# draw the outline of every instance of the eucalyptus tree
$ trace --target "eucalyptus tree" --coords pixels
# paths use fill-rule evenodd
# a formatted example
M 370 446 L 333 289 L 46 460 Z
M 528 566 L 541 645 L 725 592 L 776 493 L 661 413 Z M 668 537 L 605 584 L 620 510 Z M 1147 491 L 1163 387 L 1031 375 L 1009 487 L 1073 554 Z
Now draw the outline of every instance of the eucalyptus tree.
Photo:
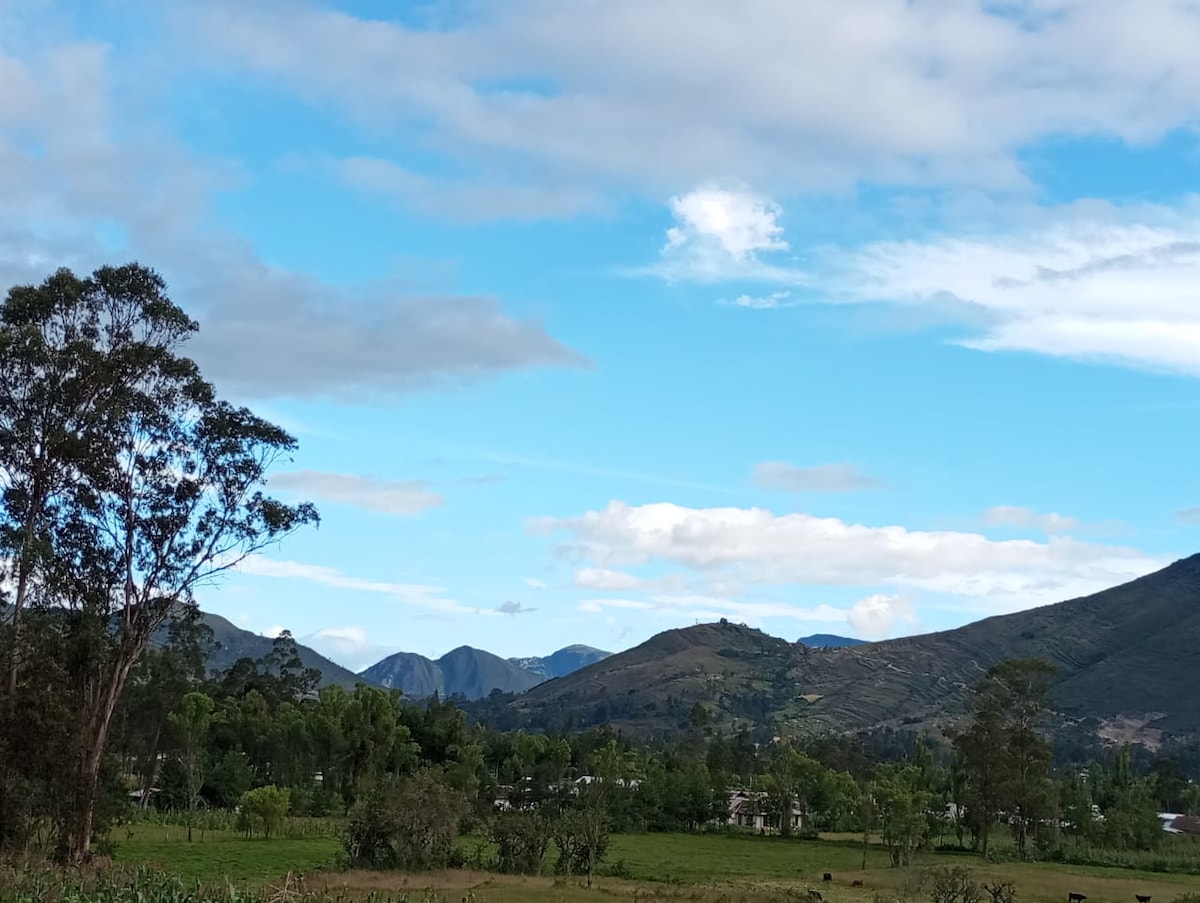
M 75 861 L 89 856 L 100 769 L 114 713 L 131 671 L 158 632 L 172 617 L 194 606 L 194 592 L 253 553 L 318 518 L 312 504 L 286 505 L 262 492 L 268 470 L 297 446 L 292 436 L 248 410 L 223 401 L 181 349 L 199 326 L 168 298 L 164 281 L 149 268 L 133 264 L 101 268 L 84 279 L 62 269 L 40 285 L 13 288 L 0 308 L 0 467 L 5 482 L 0 511 L 0 531 L 12 569 L 13 603 L 9 607 L 7 690 L 10 697 L 31 680 L 22 661 L 21 617 L 31 604 L 54 613 L 56 627 L 70 637 L 72 692 L 77 708 L 78 750 L 69 772 L 75 796 L 66 824 L 61 825 L 61 855 Z

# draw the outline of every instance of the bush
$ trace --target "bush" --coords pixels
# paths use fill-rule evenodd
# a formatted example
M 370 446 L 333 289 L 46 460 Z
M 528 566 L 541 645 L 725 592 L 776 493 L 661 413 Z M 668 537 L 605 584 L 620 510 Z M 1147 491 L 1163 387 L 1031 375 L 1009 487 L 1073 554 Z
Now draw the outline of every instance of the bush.
M 928 876 L 931 903 L 982 903 L 982 888 L 972 879 L 968 870 L 960 866 L 931 869 Z
M 277 829 L 287 815 L 290 803 L 290 790 L 268 785 L 247 791 L 241 797 L 238 823 L 238 827 L 252 837 L 256 829 L 260 830 L 267 839 Z
M 466 797 L 446 784 L 438 774 L 427 771 L 410 778 L 389 778 L 365 792 L 351 811 L 351 821 L 344 840 L 344 847 L 349 863 L 353 867 L 418 871 L 461 866 L 461 854 L 455 843 L 467 805 Z
M 607 821 L 603 812 L 585 809 L 564 812 L 553 825 L 552 834 L 559 853 L 555 871 L 560 874 L 591 876 L 595 867 L 602 861 L 607 851 L 609 836 Z
M 550 842 L 550 825 L 541 814 L 534 812 L 520 812 L 505 812 L 497 818 L 492 830 L 492 840 L 497 846 L 496 870 L 503 873 L 536 875 L 541 873 L 543 861 Z

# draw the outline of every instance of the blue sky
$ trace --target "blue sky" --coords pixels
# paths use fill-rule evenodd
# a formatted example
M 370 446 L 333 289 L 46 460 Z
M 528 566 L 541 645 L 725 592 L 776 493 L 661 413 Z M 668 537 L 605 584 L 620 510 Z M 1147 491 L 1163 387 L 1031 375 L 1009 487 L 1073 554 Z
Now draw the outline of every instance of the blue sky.
M 0 2 L 0 282 L 35 282 L 54 269 L 136 259 L 158 269 L 203 327 L 192 352 L 221 390 L 293 430 L 302 449 L 271 481 L 278 494 L 317 502 L 323 524 L 250 561 L 200 598 L 203 606 L 260 633 L 282 628 L 355 669 L 401 648 L 437 656 L 465 642 L 506 655 L 546 654 L 570 642 L 623 649 L 661 630 L 725 616 L 791 639 L 816 631 L 878 638 L 939 629 L 1088 593 L 1158 569 L 1200 545 L 1200 485 L 1193 452 L 1200 440 L 1200 148 L 1200 11 L 1172 0 L 1026 0 L 1010 3 L 867 0 L 723 0 L 362 3 Z

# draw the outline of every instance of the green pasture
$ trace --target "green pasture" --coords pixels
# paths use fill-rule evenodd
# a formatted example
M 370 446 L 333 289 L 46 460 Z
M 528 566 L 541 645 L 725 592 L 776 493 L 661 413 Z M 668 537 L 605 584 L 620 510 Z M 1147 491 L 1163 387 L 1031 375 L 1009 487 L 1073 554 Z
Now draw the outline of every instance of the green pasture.
M 345 899 L 364 898 L 372 892 L 410 900 L 497 903 L 509 901 L 644 900 L 748 901 L 801 899 L 808 887 L 818 888 L 826 903 L 865 903 L 902 896 L 913 877 L 931 866 L 963 865 L 980 880 L 1013 882 L 1019 903 L 1064 903 L 1069 892 L 1087 894 L 1088 903 L 1135 903 L 1135 895 L 1150 895 L 1154 903 L 1169 903 L 1184 893 L 1200 894 L 1200 876 L 1115 868 L 1038 863 L 990 863 L 965 854 L 926 853 L 909 869 L 890 869 L 885 849 L 874 843 L 867 848 L 867 869 L 862 870 L 862 844 L 850 839 L 810 841 L 735 835 L 638 834 L 614 836 L 594 888 L 588 889 L 578 880 L 496 876 L 477 868 L 426 876 L 336 871 L 340 842 L 332 833 L 322 837 L 247 838 L 230 830 L 197 831 L 189 844 L 184 827 L 143 823 L 120 830 L 114 862 L 127 867 L 142 865 L 191 881 L 210 883 L 241 882 L 270 889 L 282 886 L 288 874 L 305 876 L 306 886 Z M 463 838 L 463 850 L 469 856 L 481 847 L 478 838 Z M 926 898 L 917 894 L 911 903 L 926 903 Z M 833 882 L 822 881 L 824 872 L 832 873 Z

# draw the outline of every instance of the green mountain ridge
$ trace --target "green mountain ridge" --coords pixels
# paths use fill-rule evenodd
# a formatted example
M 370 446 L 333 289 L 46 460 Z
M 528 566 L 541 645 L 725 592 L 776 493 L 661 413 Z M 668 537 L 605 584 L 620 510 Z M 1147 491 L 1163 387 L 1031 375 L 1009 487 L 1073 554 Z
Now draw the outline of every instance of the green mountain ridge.
M 361 672 L 362 678 L 388 688 L 398 688 L 408 697 L 423 698 L 437 693 L 441 696 L 459 695 L 469 699 L 479 699 L 498 689 L 501 693 L 521 693 L 542 682 L 545 678 L 491 653 L 463 645 L 434 661 L 414 653 L 400 652 L 387 657 Z
M 945 721 L 961 708 L 967 688 L 992 664 L 1008 658 L 1041 657 L 1059 666 L 1054 698 L 1059 711 L 1076 720 L 1094 719 L 1098 730 L 1115 721 L 1134 726 L 1148 742 L 1160 731 L 1200 735 L 1200 695 L 1189 692 L 1200 677 L 1200 554 L 1179 561 L 1158 572 L 1093 595 L 975 622 L 953 630 L 841 648 L 810 648 L 724 621 L 667 631 L 634 648 L 537 687 L 509 702 L 511 716 L 532 726 L 579 726 L 606 722 L 635 733 L 656 733 L 685 727 L 697 702 L 716 726 L 770 725 L 776 730 L 807 734 Z

